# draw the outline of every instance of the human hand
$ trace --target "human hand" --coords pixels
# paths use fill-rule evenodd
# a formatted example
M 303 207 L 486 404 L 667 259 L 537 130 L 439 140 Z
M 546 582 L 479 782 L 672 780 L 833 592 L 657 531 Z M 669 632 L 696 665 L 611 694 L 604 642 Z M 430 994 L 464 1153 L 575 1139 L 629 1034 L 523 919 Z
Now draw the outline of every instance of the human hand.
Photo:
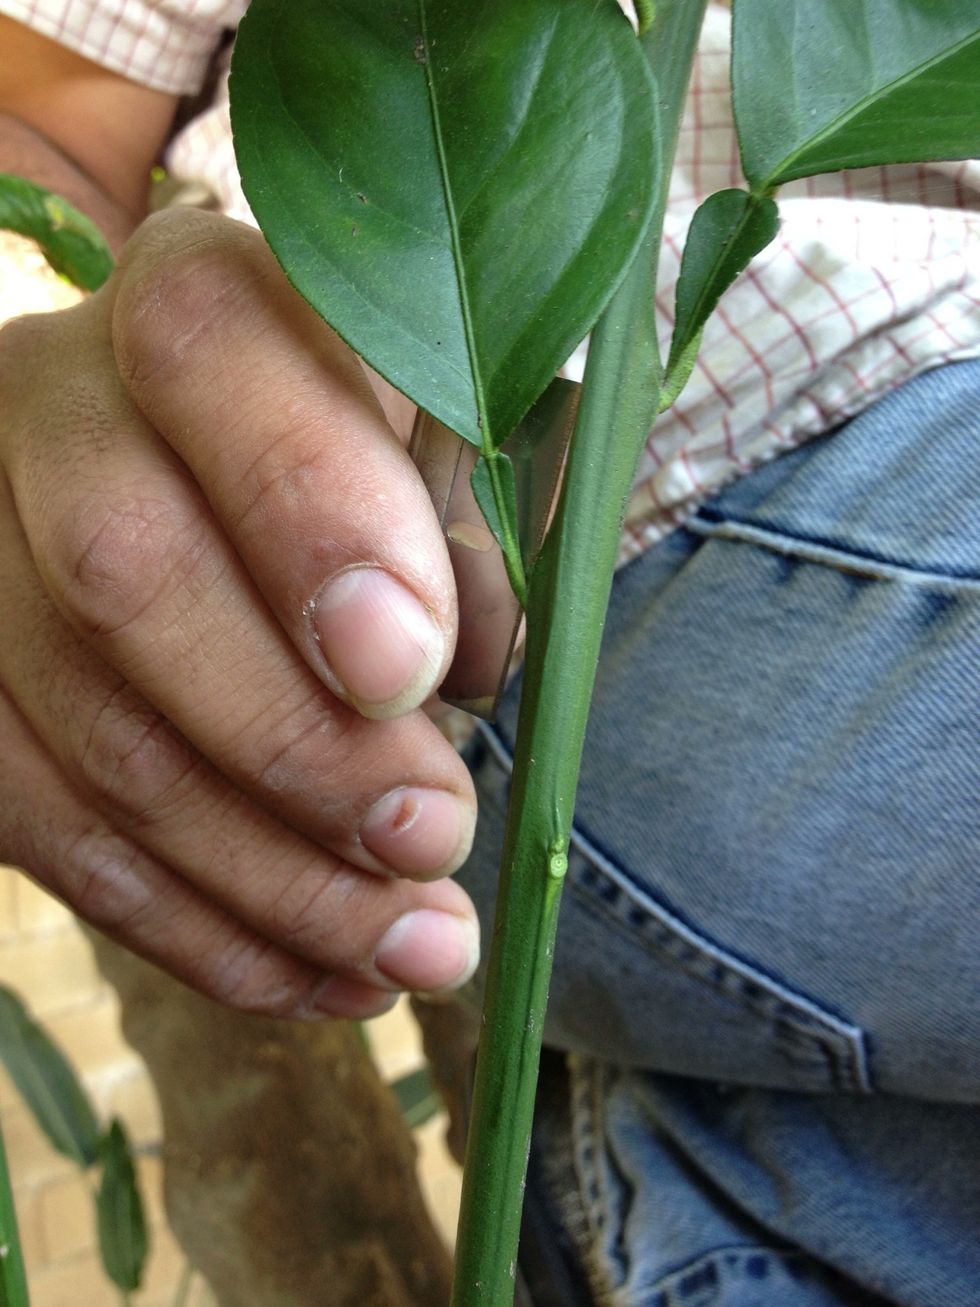
M 465 766 L 420 709 L 448 667 L 456 639 L 453 576 L 434 513 L 402 442 L 387 425 L 357 360 L 292 290 L 257 232 L 225 219 L 181 211 L 150 220 L 134 235 L 108 285 L 74 310 L 16 320 L 0 333 L 0 613 L 0 858 L 20 865 L 91 923 L 206 994 L 240 1008 L 275 1015 L 371 1015 L 388 1007 L 395 989 L 437 989 L 463 980 L 476 964 L 476 917 L 464 891 L 445 877 L 464 861 L 472 836 L 476 802 Z

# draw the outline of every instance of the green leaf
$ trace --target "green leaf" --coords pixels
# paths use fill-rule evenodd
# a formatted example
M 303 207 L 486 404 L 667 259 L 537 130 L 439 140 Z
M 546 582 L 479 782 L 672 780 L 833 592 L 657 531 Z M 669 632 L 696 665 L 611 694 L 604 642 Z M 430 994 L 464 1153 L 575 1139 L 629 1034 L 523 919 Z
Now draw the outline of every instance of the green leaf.
M 662 391 L 661 409 L 674 402 L 693 369 L 702 329 L 723 293 L 756 254 L 772 241 L 778 230 L 778 208 L 772 199 L 755 197 L 741 189 L 728 189 L 709 196 L 694 214 L 685 244 L 676 291 L 675 323 Z
M 6 987 L 0 986 L 0 1058 L 38 1124 L 56 1149 L 82 1167 L 91 1165 L 98 1157 L 100 1135 L 92 1105 L 68 1061 L 46 1033 L 30 1016 L 18 996 Z
M 390 1087 L 395 1095 L 403 1118 L 407 1126 L 412 1129 L 419 1127 L 434 1116 L 442 1107 L 442 1101 L 433 1083 L 428 1066 L 423 1066 L 417 1070 L 407 1074 L 392 1082 Z
M 665 412 L 673 405 L 687 384 L 697 359 L 703 334 L 702 330 L 698 330 L 679 350 L 675 355 L 672 348 L 670 364 L 665 370 L 658 400 L 658 414 Z
M 29 1300 L 23 1258 L 5 1149 L 0 1134 L 0 1307 L 28 1307 Z
M 506 454 L 499 452 L 494 455 L 494 462 L 500 482 L 507 520 L 503 521 L 499 512 L 493 490 L 491 468 L 486 458 L 481 455 L 474 466 L 470 479 L 474 497 L 497 543 L 506 551 L 508 536 L 512 540 L 518 538 L 517 501 L 513 464 Z
M 93 222 L 62 198 L 18 176 L 0 172 L 0 229 L 8 229 L 35 240 L 52 268 L 82 289 L 94 290 L 103 284 L 112 270 L 113 260 L 106 242 Z
M 869 165 L 973 157 L 980 146 L 980 10 L 976 0 L 758 0 L 734 0 L 733 97 L 744 174 L 757 192 L 808 175 Z
M 385 377 L 435 417 L 476 445 L 501 443 L 597 318 L 624 273 L 649 221 L 657 172 L 653 81 L 636 37 L 614 0 L 483 0 L 478 6 L 454 0 L 253 0 L 239 29 L 230 84 L 237 156 L 249 204 L 291 281 L 332 326 Z
M 96 1199 L 99 1243 L 103 1265 L 109 1278 L 124 1292 L 135 1291 L 139 1286 L 148 1247 L 145 1219 L 129 1145 L 122 1122 L 115 1118 L 102 1142 L 103 1173 Z

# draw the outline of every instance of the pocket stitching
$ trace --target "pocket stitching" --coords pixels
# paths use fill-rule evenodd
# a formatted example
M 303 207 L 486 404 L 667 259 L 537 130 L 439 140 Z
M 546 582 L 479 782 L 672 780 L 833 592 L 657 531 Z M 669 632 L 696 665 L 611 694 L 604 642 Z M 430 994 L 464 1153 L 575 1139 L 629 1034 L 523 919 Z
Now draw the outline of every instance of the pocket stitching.
M 974 573 L 955 569 L 944 571 L 916 567 L 905 562 L 885 560 L 833 541 L 795 535 L 784 528 L 771 525 L 759 525 L 702 508 L 699 515 L 685 523 L 685 528 L 704 539 L 719 539 L 751 544 L 771 551 L 872 579 L 886 581 L 900 580 L 908 584 L 949 591 L 958 595 L 980 593 L 980 579 Z
M 789 1061 L 787 1030 L 798 1047 L 816 1052 L 821 1066 L 828 1066 L 836 1088 L 864 1094 L 873 1093 L 864 1032 L 860 1027 L 837 1016 L 691 928 L 646 891 L 635 885 L 629 875 L 593 844 L 576 823 L 572 825 L 567 888 L 576 888 L 604 910 L 633 937 L 646 921 L 655 920 L 667 934 L 666 939 L 652 942 L 666 952 L 665 945 L 676 941 L 692 951 L 690 956 L 667 955 L 695 981 L 718 988 L 727 976 L 738 977 L 738 992 L 722 989 L 723 996 L 759 1017 L 784 1024 L 774 1046 Z M 624 897 L 641 916 L 631 921 L 606 898 L 586 890 L 577 871 L 577 859 L 597 876 L 605 875 L 615 890 L 614 901 Z M 476 727 L 494 761 L 509 778 L 514 768 L 510 749 L 491 724 L 480 721 Z M 721 968 L 722 975 L 716 979 L 701 974 L 691 963 L 702 958 Z
M 821 1066 L 828 1063 L 839 1088 L 866 1094 L 873 1090 L 862 1028 L 839 1017 L 692 928 L 640 887 L 576 826 L 572 830 L 572 848 L 580 861 L 570 860 L 569 881 L 603 907 L 613 920 L 659 949 L 695 981 L 710 986 L 731 1001 L 777 1026 L 780 1034 L 775 1046 L 788 1056 L 787 1041 L 818 1054 Z M 597 879 L 604 875 L 616 894 L 612 897 L 590 892 L 589 872 Z M 651 939 L 646 929 L 651 922 L 663 932 Z M 704 964 L 713 970 L 704 975 Z

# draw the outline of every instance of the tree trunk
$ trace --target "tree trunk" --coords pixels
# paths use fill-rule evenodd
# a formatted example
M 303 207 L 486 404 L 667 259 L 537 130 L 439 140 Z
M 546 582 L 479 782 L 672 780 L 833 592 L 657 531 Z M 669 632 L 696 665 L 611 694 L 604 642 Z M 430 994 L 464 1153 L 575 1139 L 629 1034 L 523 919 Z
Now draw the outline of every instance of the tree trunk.
M 450 1259 L 427 1214 L 416 1178 L 414 1145 L 389 1090 L 383 1085 L 353 1023 L 293 1023 L 237 1014 L 204 999 L 113 944 L 96 939 L 98 965 L 121 995 L 125 1036 L 147 1063 L 160 1098 L 163 1117 L 166 1204 L 172 1227 L 193 1265 L 208 1279 L 222 1307 L 445 1307 L 450 1293 Z

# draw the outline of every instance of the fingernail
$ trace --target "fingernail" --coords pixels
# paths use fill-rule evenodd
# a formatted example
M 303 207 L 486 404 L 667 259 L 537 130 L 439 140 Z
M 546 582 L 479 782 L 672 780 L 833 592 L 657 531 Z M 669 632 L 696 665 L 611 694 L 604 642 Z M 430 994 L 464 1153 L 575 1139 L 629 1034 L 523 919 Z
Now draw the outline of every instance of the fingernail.
M 404 787 L 392 791 L 374 804 L 362 822 L 359 833 L 361 842 L 368 851 L 392 870 L 406 876 L 431 876 L 450 873 L 458 868 L 466 858 L 472 843 L 476 816 L 474 808 L 445 790 Z
M 443 660 L 444 638 L 418 599 L 390 574 L 376 568 L 356 567 L 337 575 L 318 596 L 314 613 L 315 633 L 338 689 L 367 717 L 393 717 L 419 705 L 433 690 Z
M 419 909 L 403 916 L 390 927 L 376 950 L 375 963 L 379 971 L 406 989 L 435 991 L 459 987 L 473 975 L 479 960 L 479 932 L 475 921 L 432 909 Z

